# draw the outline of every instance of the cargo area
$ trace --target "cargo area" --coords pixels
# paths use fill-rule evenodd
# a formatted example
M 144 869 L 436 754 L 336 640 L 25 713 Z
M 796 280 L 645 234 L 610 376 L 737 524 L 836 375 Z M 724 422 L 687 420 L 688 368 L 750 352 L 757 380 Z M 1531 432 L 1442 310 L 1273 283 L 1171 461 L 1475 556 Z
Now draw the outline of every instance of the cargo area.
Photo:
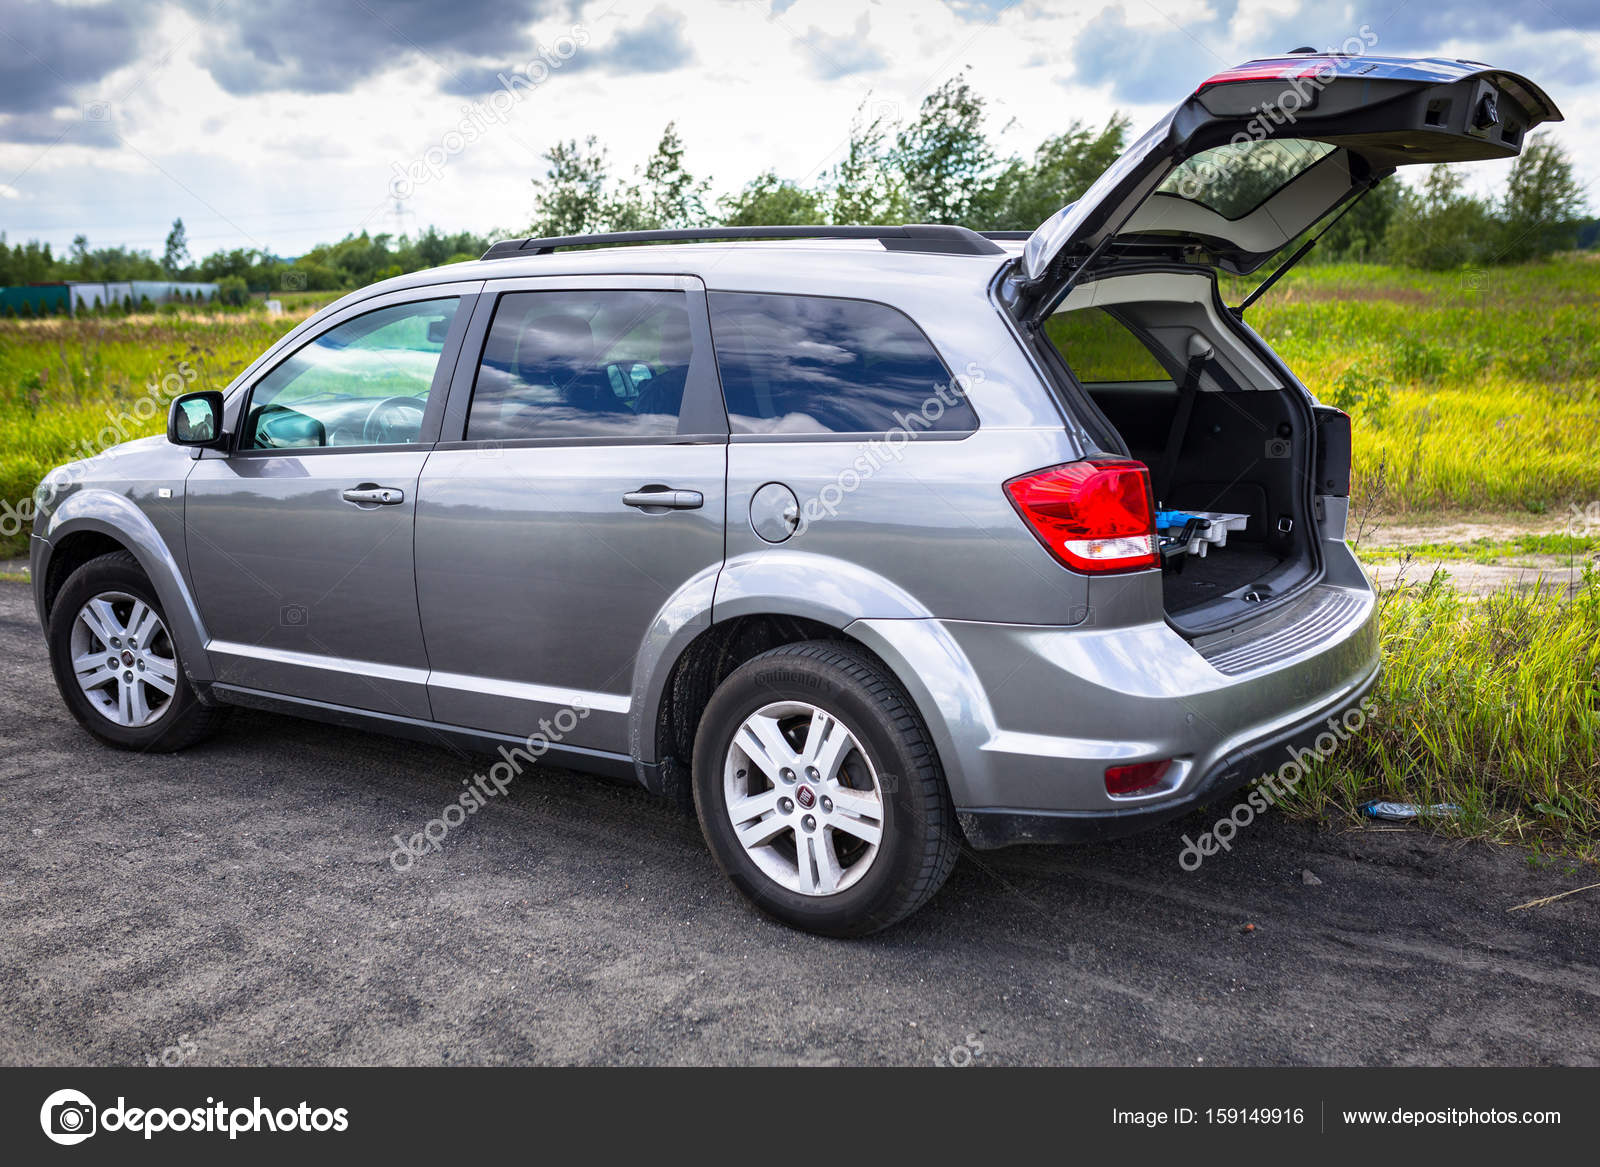
M 1315 434 L 1310 399 L 1259 341 L 1222 307 L 1208 273 L 1143 272 L 1103 278 L 1077 288 L 1047 321 L 1043 331 L 1064 365 L 1091 432 L 1106 449 L 1129 455 L 1149 466 L 1158 519 L 1172 520 L 1158 532 L 1163 546 L 1162 585 L 1167 616 L 1180 631 L 1198 634 L 1237 623 L 1274 606 L 1313 583 L 1319 572 L 1309 500 Z M 1199 521 L 1185 539 L 1185 518 Z M 1205 530 L 1220 519 L 1228 530 Z

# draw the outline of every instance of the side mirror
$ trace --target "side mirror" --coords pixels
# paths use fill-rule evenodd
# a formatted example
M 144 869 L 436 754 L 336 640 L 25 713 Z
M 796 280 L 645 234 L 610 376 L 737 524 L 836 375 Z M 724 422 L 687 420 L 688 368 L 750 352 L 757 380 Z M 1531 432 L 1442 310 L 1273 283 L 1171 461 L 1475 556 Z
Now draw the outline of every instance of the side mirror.
M 204 448 L 219 448 L 225 440 L 223 429 L 223 397 L 219 391 L 207 390 L 184 394 L 174 399 L 169 411 L 167 435 L 169 441 L 180 446 Z

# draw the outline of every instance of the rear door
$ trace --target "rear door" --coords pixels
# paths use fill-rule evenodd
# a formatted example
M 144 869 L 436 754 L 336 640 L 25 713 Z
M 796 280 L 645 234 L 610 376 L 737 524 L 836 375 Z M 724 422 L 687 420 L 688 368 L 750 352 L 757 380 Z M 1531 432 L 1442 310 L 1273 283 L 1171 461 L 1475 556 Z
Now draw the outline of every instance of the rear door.
M 1204 263 L 1236 275 L 1256 271 L 1331 210 L 1361 194 L 1401 165 L 1515 157 L 1533 127 L 1562 117 L 1541 89 L 1518 75 L 1468 61 L 1344 55 L 1293 55 L 1254 61 L 1213 76 L 1137 141 L 1078 201 L 1062 209 L 1030 236 L 1008 290 L 1026 316 L 1043 318 L 1088 265 L 1133 258 Z
M 417 594 L 432 673 L 428 690 L 436 720 L 520 737 L 557 728 L 562 744 L 628 756 L 630 695 L 635 656 L 659 614 L 678 591 L 699 578 L 709 598 L 723 560 L 727 429 L 710 341 L 703 286 L 691 276 L 611 276 L 520 279 L 488 282 L 462 351 L 440 442 L 421 475 L 416 533 Z

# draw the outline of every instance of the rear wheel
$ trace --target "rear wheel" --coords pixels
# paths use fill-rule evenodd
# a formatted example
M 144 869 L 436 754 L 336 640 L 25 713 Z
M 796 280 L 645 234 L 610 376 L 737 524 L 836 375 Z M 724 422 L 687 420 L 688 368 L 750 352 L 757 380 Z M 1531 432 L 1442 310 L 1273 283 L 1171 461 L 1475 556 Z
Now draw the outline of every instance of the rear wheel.
M 223 718 L 223 711 L 202 706 L 186 678 L 155 591 L 131 554 L 119 551 L 89 561 L 71 574 L 54 601 L 48 633 L 53 674 L 68 708 L 84 728 L 104 742 L 121 748 L 158 752 L 176 751 L 207 736 Z
M 938 890 L 954 865 L 958 849 L 951 805 L 933 746 L 918 715 L 899 686 L 861 653 L 830 642 L 808 642 L 775 649 L 747 662 L 723 681 L 705 710 L 697 737 L 693 780 L 696 808 L 709 847 L 729 878 L 761 910 L 800 929 L 836 936 L 862 935 L 887 927 L 913 912 Z

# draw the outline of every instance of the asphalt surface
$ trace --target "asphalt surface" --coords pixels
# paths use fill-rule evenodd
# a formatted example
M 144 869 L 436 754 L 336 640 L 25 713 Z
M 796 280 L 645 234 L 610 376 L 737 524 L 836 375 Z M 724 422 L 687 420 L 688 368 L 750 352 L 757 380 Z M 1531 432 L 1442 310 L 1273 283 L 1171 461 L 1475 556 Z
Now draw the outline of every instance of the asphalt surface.
M 1600 1064 L 1600 890 L 1517 912 L 1513 905 L 1597 881 L 1594 872 L 1533 865 L 1518 849 L 1443 842 L 1409 830 L 1318 831 L 1268 814 L 1192 874 L 1178 867 L 1183 836 L 1209 827 L 1216 810 L 1117 844 L 965 854 L 944 892 L 908 923 L 868 941 L 834 942 L 791 932 L 752 913 L 721 878 L 692 823 L 636 789 L 552 769 L 521 779 L 402 875 L 389 864 L 393 835 L 418 832 L 486 762 L 373 735 L 241 711 L 217 739 L 178 756 L 133 756 L 102 747 L 78 729 L 56 695 L 26 585 L 0 582 L 0 1014 L 0 1064 L 107 1065 L 660 1063 L 849 1064 Z

